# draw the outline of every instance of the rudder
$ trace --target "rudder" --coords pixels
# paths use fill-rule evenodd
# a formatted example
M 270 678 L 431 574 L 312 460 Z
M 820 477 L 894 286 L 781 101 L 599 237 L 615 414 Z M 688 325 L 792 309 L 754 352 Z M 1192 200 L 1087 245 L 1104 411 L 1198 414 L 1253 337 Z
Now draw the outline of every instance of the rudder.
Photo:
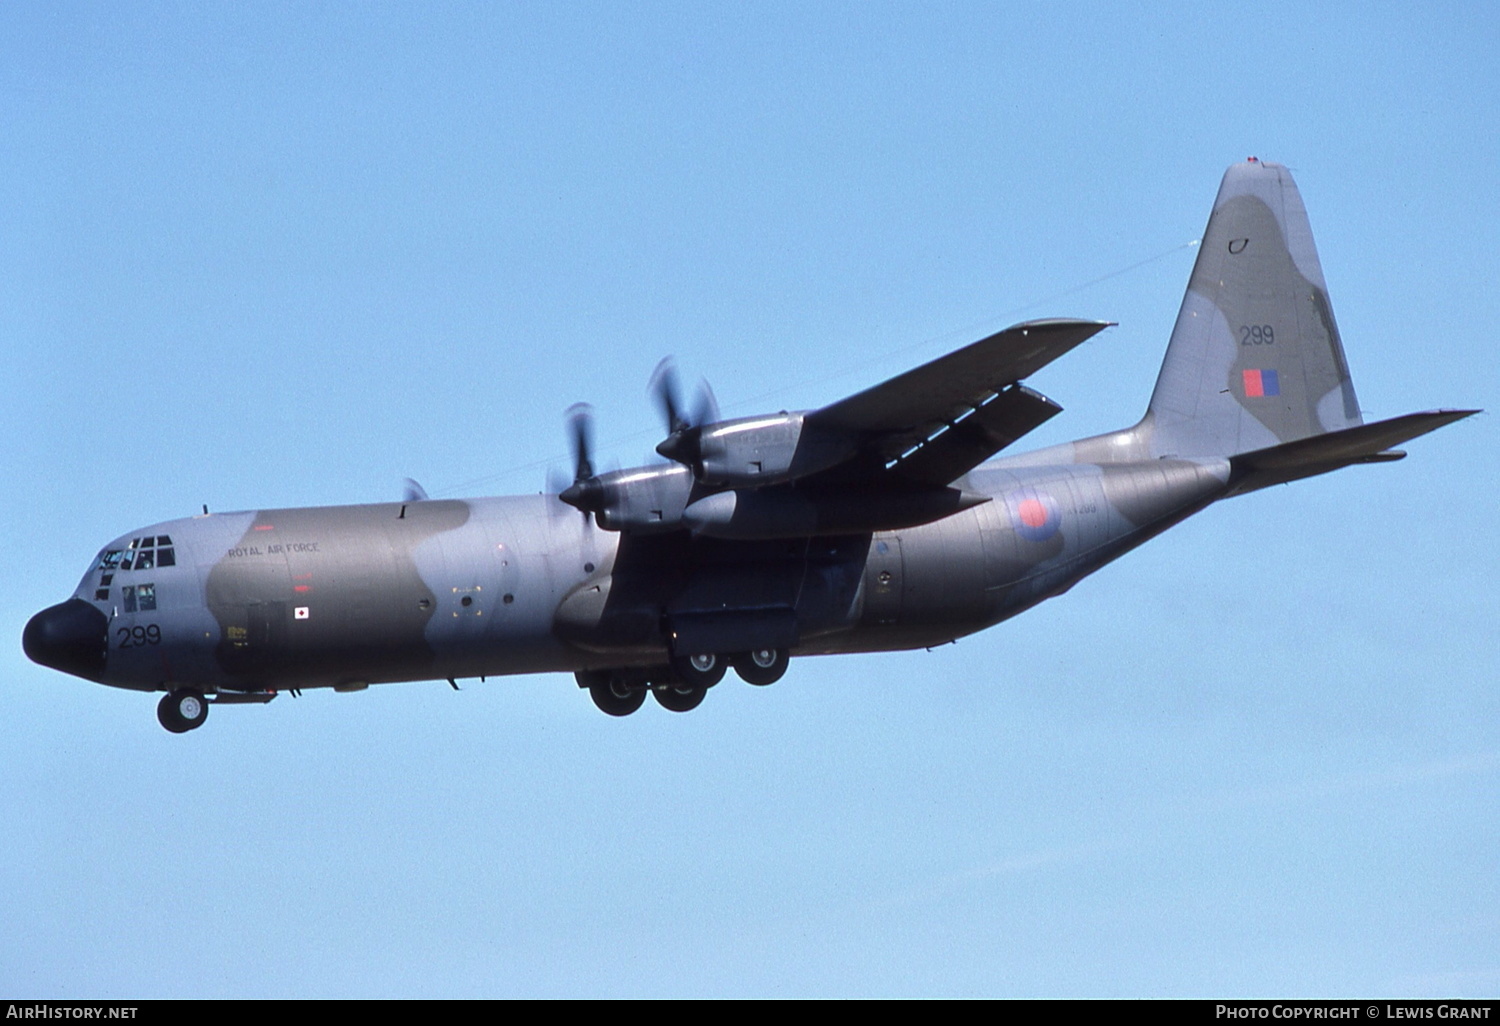
M 1155 456 L 1229 456 L 1360 425 L 1362 420 L 1303 202 L 1286 167 L 1251 159 L 1225 171 L 1149 408 L 1150 448 Z

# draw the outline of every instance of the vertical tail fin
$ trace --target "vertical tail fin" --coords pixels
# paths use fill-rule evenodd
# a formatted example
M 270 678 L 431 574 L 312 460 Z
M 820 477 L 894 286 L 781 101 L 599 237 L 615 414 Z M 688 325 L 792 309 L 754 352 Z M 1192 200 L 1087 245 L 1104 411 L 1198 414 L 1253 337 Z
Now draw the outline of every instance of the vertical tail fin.
M 1356 426 L 1362 421 L 1304 206 L 1289 171 L 1283 166 L 1251 159 L 1226 170 L 1149 407 L 1150 444 L 1153 455 L 1228 456 Z

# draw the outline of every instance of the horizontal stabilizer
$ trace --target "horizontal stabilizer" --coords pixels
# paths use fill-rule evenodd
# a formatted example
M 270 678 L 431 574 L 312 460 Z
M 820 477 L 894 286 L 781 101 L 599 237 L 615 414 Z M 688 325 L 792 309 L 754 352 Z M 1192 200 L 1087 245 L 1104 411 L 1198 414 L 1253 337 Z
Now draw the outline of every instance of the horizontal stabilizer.
M 1228 495 L 1241 494 L 1269 486 L 1317 475 L 1359 463 L 1385 462 L 1402 458 L 1405 453 L 1390 451 L 1392 447 L 1479 412 L 1475 410 L 1439 410 L 1411 414 L 1337 431 L 1325 433 L 1231 457 L 1231 483 Z

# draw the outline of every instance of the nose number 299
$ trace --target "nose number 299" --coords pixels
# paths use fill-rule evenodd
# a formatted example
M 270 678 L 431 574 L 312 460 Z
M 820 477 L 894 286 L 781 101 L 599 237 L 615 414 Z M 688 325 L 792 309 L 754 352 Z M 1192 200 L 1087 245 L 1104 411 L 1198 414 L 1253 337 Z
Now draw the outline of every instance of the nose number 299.
M 149 645 L 158 645 L 161 641 L 161 632 L 159 626 L 155 624 L 139 625 L 130 628 L 122 627 L 117 629 L 117 634 L 119 638 L 118 648 L 124 649 Z

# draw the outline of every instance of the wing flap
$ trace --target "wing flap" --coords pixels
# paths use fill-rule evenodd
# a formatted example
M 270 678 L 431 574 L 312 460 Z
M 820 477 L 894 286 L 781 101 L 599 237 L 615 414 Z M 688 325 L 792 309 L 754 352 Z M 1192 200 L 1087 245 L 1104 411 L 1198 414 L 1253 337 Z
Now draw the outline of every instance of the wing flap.
M 1062 411 L 1061 407 L 1050 399 L 1024 386 L 1015 385 L 999 393 L 955 422 L 944 423 L 936 432 L 918 439 L 886 466 L 889 473 L 904 483 L 923 485 L 940 485 L 950 483 Z

